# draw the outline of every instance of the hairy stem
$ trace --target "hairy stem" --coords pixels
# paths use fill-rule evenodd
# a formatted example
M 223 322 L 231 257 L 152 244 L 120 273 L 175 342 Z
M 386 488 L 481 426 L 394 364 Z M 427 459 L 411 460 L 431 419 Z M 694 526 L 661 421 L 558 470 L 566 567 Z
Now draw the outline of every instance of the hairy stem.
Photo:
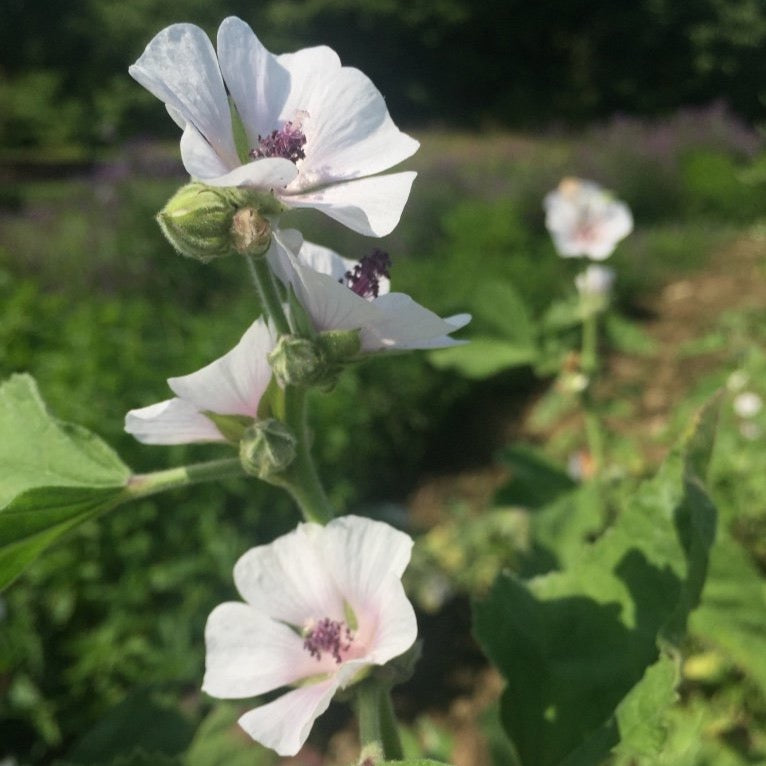
M 168 490 L 187 486 L 191 484 L 228 478 L 246 476 L 238 458 L 231 458 L 194 464 L 143 474 L 135 474 L 129 480 L 125 490 L 129 499 L 138 499 L 159 493 Z
M 261 300 L 263 309 L 273 323 L 279 335 L 290 334 L 291 330 L 276 284 L 273 274 L 265 257 L 244 256 Z

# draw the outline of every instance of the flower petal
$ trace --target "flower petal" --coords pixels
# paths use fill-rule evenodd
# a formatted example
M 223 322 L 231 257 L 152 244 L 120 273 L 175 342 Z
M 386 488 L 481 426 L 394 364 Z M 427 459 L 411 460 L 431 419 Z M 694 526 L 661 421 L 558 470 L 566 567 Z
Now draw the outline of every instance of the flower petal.
M 229 602 L 217 606 L 209 616 L 205 627 L 206 667 L 202 690 L 212 696 L 224 699 L 233 699 L 250 697 L 295 683 L 317 673 L 317 662 L 303 647 L 303 639 L 291 628 L 260 613 L 252 606 L 238 602 Z
M 304 627 L 309 620 L 327 618 L 338 620 L 344 619 L 343 598 L 321 556 L 317 541 L 325 529 L 318 524 L 302 523 L 292 532 L 279 538 L 272 543 L 250 549 L 237 562 L 234 568 L 234 581 L 242 597 L 255 608 L 272 618 L 300 628 Z
M 219 177 L 204 179 L 208 185 L 222 187 L 250 186 L 269 191 L 284 188 L 297 175 L 298 170 L 294 164 L 288 160 L 281 158 L 262 158 L 238 167 L 225 175 Z
M 349 515 L 332 520 L 326 527 L 319 542 L 323 556 L 341 590 L 346 597 L 352 594 L 358 603 L 372 600 L 383 582 L 391 575 L 400 579 L 410 559 L 413 541 L 408 535 L 385 523 L 358 516 Z
M 250 326 L 234 349 L 197 372 L 185 376 L 168 379 L 168 384 L 176 395 L 192 403 L 200 410 L 225 415 L 241 415 L 256 417 L 260 400 L 270 381 L 271 370 L 267 360 L 267 355 L 274 345 L 273 335 L 263 319 L 259 318 Z
M 444 337 L 462 326 L 459 321 L 465 318 L 470 319 L 469 315 L 459 315 L 451 322 L 444 320 L 403 293 L 390 293 L 374 299 L 373 304 L 382 317 L 373 324 L 369 324 L 362 329 L 361 337 L 363 349 L 370 351 L 389 348 L 404 349 L 435 348 L 434 344 L 438 339 L 439 345 L 452 345 L 455 341 Z M 458 319 L 458 324 L 453 323 Z
M 219 27 L 217 44 L 220 67 L 225 81 L 245 128 L 252 148 L 256 147 L 260 136 L 266 136 L 272 131 L 281 127 L 280 114 L 291 91 L 290 73 L 260 42 L 248 24 L 235 17 L 228 17 Z
M 323 682 L 302 687 L 286 694 L 272 702 L 245 713 L 237 722 L 254 740 L 274 750 L 281 756 L 291 756 L 296 754 L 305 742 L 316 718 L 326 711 L 339 684 L 332 679 Z
M 278 264 L 277 271 L 280 277 L 292 285 L 301 304 L 309 315 L 317 331 L 334 330 L 352 330 L 361 329 L 382 319 L 382 315 L 373 303 L 362 298 L 327 274 L 320 273 L 301 263 L 293 251 L 285 243 L 284 232 L 273 234 L 276 249 L 269 261 Z
M 363 659 L 373 664 L 381 665 L 407 651 L 417 639 L 417 622 L 414 609 L 405 592 L 399 577 L 389 576 L 381 584 L 371 604 L 374 609 L 374 632 L 369 641 L 369 650 Z M 360 611 L 366 607 L 360 606 Z
M 363 235 L 381 237 L 391 232 L 398 223 L 410 192 L 416 173 L 412 172 L 399 173 L 354 180 L 303 193 L 284 193 L 279 195 L 282 202 L 291 207 L 314 207 L 327 215 Z
M 192 178 L 203 181 L 227 174 L 230 170 L 220 157 L 197 129 L 190 123 L 186 123 L 180 143 L 182 160 L 185 168 Z
M 224 437 L 212 422 L 206 417 L 191 403 L 178 398 L 173 398 L 143 408 L 130 410 L 125 417 L 124 429 L 139 441 L 146 444 L 161 444 L 165 445 L 204 442 L 226 441 Z
M 141 56 L 129 70 L 130 75 L 167 105 L 181 115 L 203 135 L 225 165 L 233 169 L 239 162 L 234 142 L 229 104 L 213 46 L 204 31 L 193 24 L 174 24 L 162 30 L 150 42 Z
M 302 122 L 307 140 L 305 151 L 306 157 L 300 164 L 300 175 L 295 185 L 295 190 L 304 190 L 329 183 L 372 175 L 394 166 L 413 154 L 420 143 L 398 130 L 390 117 L 383 97 L 367 76 L 355 68 L 344 67 L 320 73 L 314 61 L 315 56 L 296 55 L 282 58 L 290 71 L 296 95 L 292 95 L 283 114 L 285 120 L 293 119 L 288 110 L 302 110 L 307 113 Z

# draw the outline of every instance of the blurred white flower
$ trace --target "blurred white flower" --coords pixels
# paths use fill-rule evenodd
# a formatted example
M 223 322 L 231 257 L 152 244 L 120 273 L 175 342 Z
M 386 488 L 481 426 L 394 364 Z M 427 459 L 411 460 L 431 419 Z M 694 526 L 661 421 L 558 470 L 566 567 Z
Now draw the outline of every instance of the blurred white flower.
M 581 296 L 588 298 L 593 297 L 605 297 L 610 294 L 615 278 L 615 272 L 610 268 L 596 264 L 590 264 L 586 269 L 575 277 L 575 284 L 577 289 Z
M 253 548 L 242 556 L 233 569 L 236 586 L 246 603 L 230 602 L 218 606 L 209 616 L 205 631 L 207 653 L 203 690 L 216 698 L 247 698 L 285 687 L 295 687 L 273 701 L 249 711 L 238 720 L 241 727 L 257 741 L 283 755 L 294 755 L 303 745 L 316 718 L 326 710 L 335 692 L 357 681 L 369 666 L 384 664 L 409 649 L 417 637 L 415 613 L 402 587 L 401 577 L 410 559 L 412 539 L 386 524 L 351 515 L 332 521 L 326 526 L 306 523 L 270 544 Z
M 742 418 L 752 418 L 760 412 L 763 406 L 763 401 L 759 395 L 750 391 L 746 391 L 737 395 L 733 401 L 733 408 L 736 414 Z
M 225 441 L 227 437 L 220 429 L 225 418 L 216 423 L 214 416 L 238 416 L 250 419 L 256 419 L 260 400 L 269 384 L 272 372 L 266 356 L 274 347 L 275 337 L 263 318 L 259 318 L 250 327 L 231 351 L 198 371 L 188 375 L 168 379 L 168 385 L 177 397 L 139 409 L 130 410 L 125 417 L 125 430 L 141 442 L 149 444 L 172 444 Z
M 359 262 L 345 259 L 330 249 L 308 242 L 303 242 L 300 233 L 291 229 L 274 233 L 268 256 L 273 269 L 283 281 L 292 285 L 297 297 L 318 331 L 337 330 L 359 330 L 363 351 L 427 349 L 456 345 L 465 341 L 451 339 L 448 335 L 466 325 L 472 318 L 467 314 L 459 314 L 443 319 L 416 302 L 407 294 L 389 292 L 388 255 L 379 251 Z
M 192 177 L 212 186 L 245 186 L 272 193 L 287 207 L 314 207 L 357 232 L 381 237 L 396 227 L 416 173 L 411 172 L 374 176 L 411 156 L 420 144 L 394 126 L 381 94 L 360 70 L 342 66 L 336 53 L 324 45 L 277 56 L 266 50 L 246 23 L 230 16 L 218 27 L 217 54 L 203 29 L 190 24 L 175 24 L 158 32 L 129 73 L 162 102 L 182 130 L 181 149 L 183 164 Z M 237 147 L 230 105 L 234 106 L 244 131 L 247 148 Z
M 564 178 L 556 190 L 545 196 L 546 225 L 561 256 L 566 257 L 585 256 L 594 260 L 604 260 L 610 256 L 618 242 L 632 231 L 633 223 L 631 212 L 626 204 L 617 200 L 595 182 L 573 178 Z

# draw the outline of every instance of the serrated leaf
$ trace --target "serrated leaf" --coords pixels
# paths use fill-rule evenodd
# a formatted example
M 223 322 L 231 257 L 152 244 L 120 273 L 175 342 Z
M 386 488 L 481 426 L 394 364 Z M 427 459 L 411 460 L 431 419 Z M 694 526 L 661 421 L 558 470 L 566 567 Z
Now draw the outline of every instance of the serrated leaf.
M 692 436 L 670 456 L 656 477 L 642 485 L 608 531 L 577 555 L 564 571 L 551 573 L 525 582 L 507 573 L 499 578 L 487 600 L 475 604 L 475 633 L 484 650 L 508 682 L 501 703 L 501 719 L 525 766 L 591 766 L 602 761 L 625 733 L 620 727 L 631 721 L 631 705 L 666 704 L 668 691 L 649 673 L 647 684 L 649 699 L 628 697 L 658 658 L 658 642 L 672 644 L 680 641 L 689 612 L 699 599 L 715 528 L 715 510 L 702 489 L 710 426 L 716 413 L 709 407 Z M 634 729 L 632 747 L 652 746 L 640 737 L 655 737 L 655 728 L 642 734 Z
M 484 379 L 504 370 L 533 364 L 537 357 L 537 350 L 527 345 L 519 345 L 508 341 L 485 337 L 473 338 L 468 344 L 441 349 L 430 353 L 429 358 L 433 365 L 440 369 L 449 368 L 455 369 L 466 377 L 477 379 Z
M 121 501 L 130 472 L 113 450 L 95 435 L 80 427 L 56 420 L 47 411 L 33 379 L 27 375 L 14 375 L 0 386 L 0 589 L 4 588 L 46 547 L 74 526 L 113 507 Z

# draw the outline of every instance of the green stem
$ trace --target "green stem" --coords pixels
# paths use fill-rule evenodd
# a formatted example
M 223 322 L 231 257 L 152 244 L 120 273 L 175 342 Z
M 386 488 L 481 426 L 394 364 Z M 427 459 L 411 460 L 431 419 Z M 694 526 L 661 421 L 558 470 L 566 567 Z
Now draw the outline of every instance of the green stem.
M 598 350 L 598 313 L 590 312 L 584 318 L 582 332 L 581 369 L 587 380 L 586 387 L 582 393 L 581 400 L 584 412 L 586 435 L 589 450 L 594 463 L 594 476 L 598 477 L 603 469 L 605 458 L 604 436 L 601 423 L 596 410 L 593 395 L 593 390 L 599 369 Z
M 242 466 L 238 457 L 182 466 L 150 473 L 133 475 L 129 480 L 125 490 L 129 499 L 138 499 L 168 490 L 187 486 L 195 483 L 245 476 Z
M 306 520 L 325 524 L 334 517 L 335 512 L 326 495 L 316 470 L 310 451 L 310 437 L 306 414 L 306 389 L 288 385 L 284 390 L 285 402 L 285 421 L 298 439 L 296 458 L 283 478 L 283 485 L 298 504 Z
M 356 697 L 356 708 L 361 744 L 363 748 L 376 743 L 380 745 L 386 760 L 402 760 L 404 755 L 392 706 L 389 689 L 373 679 L 369 679 L 360 683 L 355 687 Z
M 273 274 L 265 257 L 244 256 L 259 294 L 264 310 L 272 321 L 279 335 L 286 335 L 292 333 L 286 316 Z

